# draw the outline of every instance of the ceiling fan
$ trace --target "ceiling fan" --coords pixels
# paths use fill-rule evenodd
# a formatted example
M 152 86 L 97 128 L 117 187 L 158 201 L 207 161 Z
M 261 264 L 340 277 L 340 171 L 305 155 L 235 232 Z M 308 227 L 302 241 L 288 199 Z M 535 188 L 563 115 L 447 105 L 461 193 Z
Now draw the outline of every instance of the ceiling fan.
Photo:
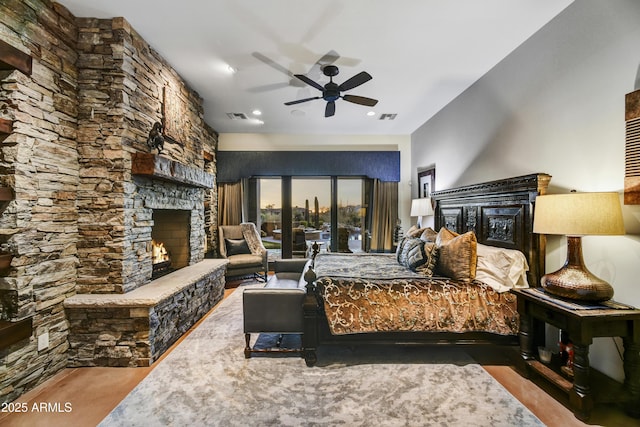
M 323 92 L 321 96 L 312 97 L 288 102 L 284 105 L 292 105 L 318 99 L 322 99 L 327 102 L 325 110 L 325 117 L 329 117 L 335 115 L 335 101 L 341 98 L 346 101 L 371 107 L 375 106 L 379 100 L 353 95 L 341 95 L 341 92 L 349 90 L 359 86 L 372 79 L 371 75 L 364 71 L 357 74 L 339 85 L 333 82 L 333 77 L 338 75 L 339 71 L 338 67 L 334 65 L 327 65 L 323 67 L 323 73 L 330 78 L 330 82 L 323 86 L 302 74 L 295 74 L 294 76 L 309 85 Z

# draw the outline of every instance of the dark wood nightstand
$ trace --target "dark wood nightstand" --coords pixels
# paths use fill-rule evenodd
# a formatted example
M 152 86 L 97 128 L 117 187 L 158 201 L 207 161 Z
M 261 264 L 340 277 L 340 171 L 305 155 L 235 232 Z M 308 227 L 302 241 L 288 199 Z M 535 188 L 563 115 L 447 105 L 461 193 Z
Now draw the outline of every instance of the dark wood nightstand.
M 619 402 L 625 404 L 625 410 L 633 417 L 640 418 L 640 310 L 632 308 L 621 309 L 605 307 L 592 308 L 599 304 L 582 304 L 561 300 L 543 292 L 540 288 L 511 290 L 517 297 L 518 312 L 520 317 L 520 350 L 527 367 L 527 375 L 534 374 L 542 377 L 568 394 L 570 406 L 578 419 L 587 420 L 595 402 Z M 544 322 L 567 332 L 573 343 L 574 354 L 573 381 L 563 375 L 551 365 L 546 365 L 536 359 L 538 346 L 545 346 Z M 625 377 L 624 384 L 620 384 L 589 367 L 589 347 L 594 337 L 616 337 L 622 337 L 624 346 L 623 362 Z

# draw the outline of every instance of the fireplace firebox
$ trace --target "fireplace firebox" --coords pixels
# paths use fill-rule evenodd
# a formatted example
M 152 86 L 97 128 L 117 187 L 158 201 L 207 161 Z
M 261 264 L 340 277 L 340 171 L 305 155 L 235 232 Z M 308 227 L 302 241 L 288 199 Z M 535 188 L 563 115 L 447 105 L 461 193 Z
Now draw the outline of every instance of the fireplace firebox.
M 152 216 L 154 224 L 151 231 L 152 243 L 152 264 L 153 268 L 152 279 L 160 277 L 171 272 L 189 265 L 190 253 L 190 249 L 189 244 L 191 211 L 183 210 L 159 209 L 154 209 Z

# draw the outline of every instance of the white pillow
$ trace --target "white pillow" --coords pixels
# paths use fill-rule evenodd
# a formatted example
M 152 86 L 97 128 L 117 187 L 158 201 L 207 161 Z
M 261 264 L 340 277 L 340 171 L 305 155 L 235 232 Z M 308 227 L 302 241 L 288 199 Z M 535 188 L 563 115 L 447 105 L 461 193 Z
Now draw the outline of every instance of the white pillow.
M 526 273 L 529 269 L 526 258 L 523 253 L 517 250 L 500 248 L 479 244 L 477 246 L 477 258 L 476 279 L 487 284 L 493 288 L 498 292 L 505 292 L 514 287 L 521 288 L 525 288 L 529 286 L 527 280 Z

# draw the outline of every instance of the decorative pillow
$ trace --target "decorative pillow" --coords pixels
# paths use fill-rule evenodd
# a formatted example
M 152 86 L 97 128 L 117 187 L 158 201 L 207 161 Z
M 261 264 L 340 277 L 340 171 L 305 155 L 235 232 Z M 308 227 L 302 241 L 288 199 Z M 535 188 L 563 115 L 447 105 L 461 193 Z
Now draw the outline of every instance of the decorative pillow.
M 413 236 L 418 229 L 419 228 L 415 225 L 412 225 L 406 232 L 404 235 L 404 237 L 413 237 Z
M 436 236 L 436 246 L 440 246 L 446 242 L 451 240 L 458 236 L 459 236 L 459 234 L 453 231 L 446 228 L 447 227 L 442 227 L 439 231 Z
M 403 247 L 402 255 L 401 257 L 403 261 L 402 264 L 406 267 L 412 269 L 426 261 L 426 259 L 423 248 L 423 243 L 420 239 L 414 238 L 407 238 Z
M 477 246 L 477 261 L 476 280 L 484 282 L 499 292 L 503 292 L 515 287 L 528 287 L 526 273 L 529 269 L 526 258 L 523 253 L 517 250 L 500 248 L 479 244 Z
M 407 237 L 402 237 L 398 243 L 396 250 L 396 257 L 397 261 L 399 264 L 403 264 L 403 248 L 405 243 L 407 239 Z
M 473 230 L 460 235 L 443 227 L 439 232 L 436 241 L 436 245 L 438 252 L 436 268 L 437 273 L 455 280 L 466 282 L 472 281 L 476 277 L 477 257 L 477 240 Z
M 403 237 L 400 242 L 396 251 L 398 263 L 406 267 L 408 266 L 407 256 L 408 258 L 410 248 L 414 246 L 415 242 L 414 241 L 419 239 L 407 237 Z
M 405 237 L 415 238 L 419 238 L 422 234 L 427 228 L 428 227 L 419 228 L 414 225 L 410 227 L 410 229 L 405 233 Z
M 418 271 L 425 275 L 432 276 L 435 263 L 435 251 L 432 249 L 435 248 L 435 244 L 428 244 L 418 238 L 405 238 L 403 242 L 400 258 L 400 264 L 414 271 Z
M 435 268 L 437 261 L 437 245 L 433 242 L 425 242 L 423 246 L 423 250 L 427 259 L 426 262 L 416 267 L 415 271 L 429 277 L 433 276 Z
M 252 254 L 245 239 L 225 239 L 225 247 L 226 245 L 227 256 L 242 254 Z
M 420 239 L 426 242 L 435 242 L 437 237 L 438 233 L 430 227 L 426 227 L 420 236 Z

